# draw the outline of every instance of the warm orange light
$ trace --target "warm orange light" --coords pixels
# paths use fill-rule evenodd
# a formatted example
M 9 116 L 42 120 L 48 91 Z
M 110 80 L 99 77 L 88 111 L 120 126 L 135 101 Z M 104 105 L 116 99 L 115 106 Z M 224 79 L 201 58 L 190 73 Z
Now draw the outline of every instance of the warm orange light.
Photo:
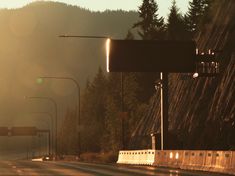
M 193 76 L 193 78 L 197 78 L 199 75 L 199 73 L 194 73 Z
M 109 71 L 109 61 L 110 47 L 110 43 L 111 41 L 109 37 L 106 41 L 106 69 L 108 73 Z
M 179 153 L 176 153 L 176 154 L 175 158 L 178 159 L 179 159 Z
M 171 151 L 170 156 L 171 160 L 173 157 L 173 153 Z

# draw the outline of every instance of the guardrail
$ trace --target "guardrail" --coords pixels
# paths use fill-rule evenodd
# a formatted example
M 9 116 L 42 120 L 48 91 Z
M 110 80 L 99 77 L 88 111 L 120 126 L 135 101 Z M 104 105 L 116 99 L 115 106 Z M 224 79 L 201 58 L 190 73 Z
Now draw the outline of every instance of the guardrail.
M 197 170 L 215 172 L 230 174 L 235 175 L 235 151 L 211 151 L 189 150 L 176 150 L 172 151 L 168 150 L 163 151 L 153 150 L 131 150 L 127 151 L 120 151 L 119 154 L 117 163 L 124 164 L 148 165 L 175 168 L 191 170 Z

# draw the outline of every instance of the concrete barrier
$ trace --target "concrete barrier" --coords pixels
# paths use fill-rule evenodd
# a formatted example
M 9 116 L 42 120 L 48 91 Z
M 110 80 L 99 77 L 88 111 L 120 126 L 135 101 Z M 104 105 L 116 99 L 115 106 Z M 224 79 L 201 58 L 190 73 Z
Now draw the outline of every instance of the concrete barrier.
M 231 152 L 231 159 L 230 168 L 228 170 L 229 175 L 230 174 L 234 174 L 235 176 L 234 172 L 235 174 L 235 151 Z
M 172 151 L 168 150 L 161 151 L 157 150 L 135 150 L 131 151 L 120 151 L 119 154 L 117 163 L 124 164 L 148 165 L 164 167 L 177 168 L 191 170 L 195 170 L 208 171 L 222 173 L 235 175 L 235 151 L 215 151 L 185 150 L 176 150 Z
M 154 150 L 148 150 L 148 153 L 146 157 L 147 159 L 147 164 L 149 165 L 153 165 L 155 161 L 155 157 L 156 151 Z
M 201 151 L 186 151 L 188 152 L 187 159 L 184 160 L 184 165 L 181 166 L 181 168 L 188 169 L 198 170 L 202 170 L 203 167 L 205 162 L 204 163 L 205 157 L 205 152 Z
M 231 151 L 217 151 L 213 153 L 212 162 L 212 166 L 209 170 L 217 172 L 222 172 L 220 173 L 229 172 L 234 168 L 235 168 L 235 165 L 232 165 L 233 156 L 233 152 Z
M 176 168 L 180 168 L 180 167 L 182 164 L 183 160 L 183 156 L 184 152 L 182 151 L 171 151 L 170 154 L 170 158 L 171 162 L 170 160 L 170 165 L 172 165 L 172 167 Z
M 117 163 L 122 164 L 129 164 L 146 165 L 153 165 L 153 164 L 155 160 L 155 150 L 135 150 L 131 151 L 120 151 L 118 156 L 118 160 Z
M 184 160 L 184 151 L 179 150 L 177 151 L 156 151 L 155 160 L 154 165 L 159 166 L 169 167 L 180 168 L 180 167 L 182 164 Z

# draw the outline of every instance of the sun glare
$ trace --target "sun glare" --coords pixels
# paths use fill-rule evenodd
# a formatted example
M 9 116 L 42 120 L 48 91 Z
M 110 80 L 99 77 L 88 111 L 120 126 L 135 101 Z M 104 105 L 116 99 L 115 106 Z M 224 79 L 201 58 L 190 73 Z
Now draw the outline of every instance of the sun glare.
M 106 41 L 106 68 L 107 72 L 111 71 L 109 69 L 109 61 L 110 47 L 110 43 L 111 41 L 109 37 Z

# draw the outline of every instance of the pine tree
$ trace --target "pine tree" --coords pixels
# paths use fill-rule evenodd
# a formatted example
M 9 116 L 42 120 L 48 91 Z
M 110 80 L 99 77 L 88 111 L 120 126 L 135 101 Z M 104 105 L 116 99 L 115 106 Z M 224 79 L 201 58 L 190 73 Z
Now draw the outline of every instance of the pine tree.
M 118 106 L 118 100 L 113 97 L 115 96 L 110 96 L 110 94 L 107 98 L 106 103 L 105 123 L 105 132 L 103 140 L 101 142 L 102 149 L 105 151 L 112 151 L 116 153 L 119 149 L 120 151 L 121 141 L 121 124 L 120 113 L 120 109 Z
M 139 16 L 142 20 L 138 22 L 133 25 L 133 28 L 140 28 L 140 32 L 139 30 L 138 33 L 141 37 L 141 38 L 146 40 L 157 39 L 162 39 L 164 36 L 164 32 L 165 28 L 164 24 L 164 20 L 162 17 L 158 17 L 157 11 L 158 13 L 158 7 L 157 3 L 153 0 L 143 0 L 143 2 L 141 6 L 139 8 Z
M 167 28 L 167 39 L 174 40 L 183 40 L 188 38 L 188 37 L 185 24 L 182 16 L 179 12 L 179 10 L 177 6 L 176 5 L 176 1 L 174 0 L 172 2 L 171 10 L 170 8 L 170 13 L 168 17 Z
M 193 1 L 189 2 L 189 10 L 187 14 L 186 15 L 185 19 L 187 27 L 187 30 L 191 33 L 192 37 L 198 30 L 200 21 L 201 21 L 203 14 L 203 9 L 202 0 L 191 0 Z
M 128 30 L 128 32 L 126 36 L 126 40 L 134 40 L 134 36 L 132 32 L 130 31 L 132 30 Z
M 202 2 L 202 0 L 191 0 L 193 1 L 189 2 L 189 10 L 185 17 L 186 27 L 187 25 L 187 30 L 191 35 L 192 38 L 199 29 L 199 25 L 201 22 L 203 16 L 204 10 L 204 6 Z
M 124 118 L 124 129 L 125 133 L 124 137 L 125 143 L 125 147 L 128 147 L 128 143 L 130 138 L 130 135 L 135 127 L 136 123 L 140 118 L 140 114 L 135 111 L 139 111 L 140 102 L 138 100 L 138 94 L 137 96 L 139 86 L 137 82 L 135 73 L 123 73 L 123 77 L 118 73 L 110 73 L 108 77 L 107 92 L 105 120 L 105 127 L 106 131 L 105 140 L 103 143 L 103 146 L 107 145 L 107 141 L 109 141 L 109 146 L 106 146 L 106 150 L 108 149 L 114 151 L 120 149 L 121 145 L 122 137 L 122 118 Z M 126 112 L 125 115 L 125 119 L 121 114 L 122 111 Z M 123 90 L 121 84 L 121 79 L 123 79 Z M 123 100 L 123 106 L 121 105 Z
M 102 148 L 105 150 L 111 150 L 116 152 L 120 149 L 121 145 L 121 120 L 120 116 L 121 108 L 121 96 L 120 92 L 121 84 L 120 74 L 118 73 L 109 73 L 108 77 L 107 86 L 106 102 L 104 103 L 106 104 L 105 109 L 105 133 L 103 141 L 101 143 Z
M 82 116 L 83 132 L 82 130 L 83 136 L 83 148 L 86 150 L 94 152 L 98 152 L 102 149 L 100 144 L 102 140 L 105 130 L 105 112 L 107 88 L 107 80 L 101 68 L 99 68 L 98 72 L 92 82 L 87 84 L 87 87 L 83 96 L 82 107 Z M 94 142 L 93 138 L 97 140 Z
M 153 40 L 157 39 L 160 40 L 165 39 L 165 28 L 164 19 L 158 15 L 158 4 L 153 0 L 143 0 L 142 4 L 139 8 L 139 16 L 141 20 L 133 25 L 133 28 L 137 28 L 139 29 L 138 33 L 144 41 L 145 40 Z M 152 95 L 154 91 L 153 86 L 154 82 L 157 78 L 158 77 L 156 73 L 140 73 L 136 74 L 138 84 L 142 87 L 139 89 L 138 96 L 139 100 L 143 102 L 148 101 L 148 100 Z
M 65 115 L 65 117 L 63 121 L 63 124 L 60 129 L 59 134 L 59 141 L 58 145 L 59 153 L 64 154 L 70 155 L 72 154 L 76 154 L 77 152 L 77 136 L 75 132 L 76 130 L 76 123 L 73 122 L 76 122 L 76 111 L 72 109 L 68 109 Z

